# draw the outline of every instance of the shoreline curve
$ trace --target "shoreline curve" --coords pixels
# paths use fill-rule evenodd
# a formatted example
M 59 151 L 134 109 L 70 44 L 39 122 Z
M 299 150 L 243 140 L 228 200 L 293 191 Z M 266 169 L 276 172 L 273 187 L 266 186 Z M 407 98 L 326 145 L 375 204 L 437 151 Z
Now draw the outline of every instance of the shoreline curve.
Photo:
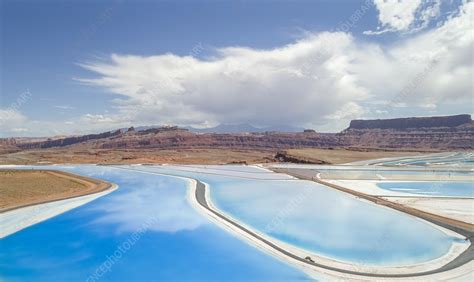
M 305 266 L 311 268 L 312 271 L 320 272 L 322 270 L 326 270 L 334 273 L 328 275 L 337 275 L 337 273 L 355 276 L 360 279 L 363 277 L 374 278 L 411 278 L 418 277 L 423 279 L 430 275 L 437 274 L 454 270 L 466 265 L 467 266 L 472 260 L 468 259 L 473 255 L 473 246 L 472 241 L 469 248 L 448 263 L 440 267 L 433 270 L 424 271 L 413 273 L 396 273 L 392 274 L 367 272 L 345 269 L 310 261 L 287 250 L 264 238 L 255 232 L 243 226 L 212 208 L 209 204 L 206 190 L 207 185 L 196 179 L 193 179 L 196 183 L 193 197 L 197 204 L 207 212 L 212 214 L 217 221 L 219 221 L 226 226 L 232 229 L 236 228 L 246 234 L 239 234 L 242 235 L 250 236 L 250 240 L 254 242 L 255 239 L 266 246 L 267 250 L 271 248 L 272 253 L 289 258 L 292 262 L 296 262 L 301 266 Z M 460 262 L 454 264 L 452 264 L 456 261 Z

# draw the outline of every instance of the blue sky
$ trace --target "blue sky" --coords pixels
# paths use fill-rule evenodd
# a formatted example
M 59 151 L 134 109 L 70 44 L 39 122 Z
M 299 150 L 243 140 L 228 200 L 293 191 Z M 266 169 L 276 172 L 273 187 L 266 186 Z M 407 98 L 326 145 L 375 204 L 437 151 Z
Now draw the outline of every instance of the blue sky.
M 459 1 L 418 0 L 410 1 L 373 1 L 366 1 L 1 1 L 1 48 L 0 136 L 37 136 L 74 134 L 107 130 L 130 125 L 175 124 L 203 127 L 226 123 L 250 123 L 257 126 L 294 125 L 325 131 L 337 131 L 343 129 L 351 118 L 383 118 L 403 116 L 438 115 L 472 112 L 472 34 L 467 25 L 472 14 L 472 4 Z

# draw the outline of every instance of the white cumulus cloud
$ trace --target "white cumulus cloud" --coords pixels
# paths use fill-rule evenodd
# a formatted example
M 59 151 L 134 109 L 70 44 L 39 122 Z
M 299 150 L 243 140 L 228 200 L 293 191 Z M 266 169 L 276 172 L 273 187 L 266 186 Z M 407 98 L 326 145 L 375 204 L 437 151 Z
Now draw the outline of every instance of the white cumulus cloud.
M 263 50 L 241 47 L 233 47 L 218 49 L 216 57 L 208 60 L 201 60 L 191 57 L 182 57 L 170 54 L 147 57 L 113 54 L 108 62 L 92 62 L 81 65 L 87 69 L 97 73 L 100 77 L 89 79 L 80 79 L 84 82 L 104 87 L 114 93 L 120 94 L 124 97 L 116 102 L 122 116 L 145 122 L 171 123 L 200 125 L 208 123 L 234 123 L 247 122 L 257 125 L 265 126 L 283 124 L 299 124 L 324 123 L 323 117 L 332 115 L 335 109 L 368 98 L 368 90 L 358 84 L 358 77 L 350 70 L 355 58 L 353 50 L 357 44 L 351 35 L 344 33 L 321 33 L 282 47 L 269 50 Z
M 258 126 L 292 125 L 333 132 L 343 129 L 353 118 L 386 118 L 408 113 L 420 114 L 457 113 L 449 109 L 466 109 L 472 111 L 473 83 L 473 51 L 474 32 L 472 25 L 474 3 L 468 1 L 438 26 L 383 44 L 370 41 L 362 41 L 345 32 L 325 32 L 308 35 L 304 38 L 288 44 L 271 49 L 230 46 L 209 51 L 215 55 L 205 59 L 168 53 L 149 56 L 113 54 L 101 60 L 84 62 L 79 65 L 90 71 L 91 76 L 77 80 L 117 95 L 112 101 L 116 111 L 100 113 L 89 113 L 75 119 L 51 122 L 33 121 L 16 111 L 10 112 L 0 109 L 0 126 L 4 135 L 25 135 L 32 132 L 36 135 L 46 135 L 94 132 L 136 125 L 169 124 L 203 126 L 211 126 L 221 123 L 248 123 Z M 412 28 L 413 22 L 408 18 L 406 22 L 392 23 L 399 29 Z M 428 10 L 423 2 L 420 6 L 429 15 L 438 12 Z M 390 16 L 386 15 L 388 25 Z
M 427 27 L 431 20 L 437 18 L 440 14 L 441 0 L 373 0 L 375 6 L 378 11 L 378 19 L 380 24 L 376 31 L 366 31 L 365 34 L 374 35 L 390 32 L 400 32 L 407 33 L 419 31 Z
M 387 46 L 356 40 L 351 34 L 342 32 L 310 34 L 304 39 L 273 49 L 258 49 L 247 47 L 229 47 L 217 49 L 214 57 L 205 59 L 167 54 L 152 56 L 142 56 L 113 54 L 107 60 L 87 62 L 80 65 L 96 74 L 96 77 L 79 79 L 86 83 L 104 88 L 122 96 L 114 101 L 119 113 L 94 117 L 100 121 L 124 123 L 129 120 L 136 124 L 175 124 L 200 126 L 221 123 L 249 123 L 259 126 L 287 125 L 309 126 L 334 131 L 352 118 L 362 117 L 377 113 L 392 113 L 398 106 L 436 109 L 442 104 L 471 102 L 472 92 L 472 55 L 473 33 L 471 25 L 474 3 L 465 3 L 457 14 L 438 27 L 395 42 Z M 410 23 L 399 23 L 401 29 Z

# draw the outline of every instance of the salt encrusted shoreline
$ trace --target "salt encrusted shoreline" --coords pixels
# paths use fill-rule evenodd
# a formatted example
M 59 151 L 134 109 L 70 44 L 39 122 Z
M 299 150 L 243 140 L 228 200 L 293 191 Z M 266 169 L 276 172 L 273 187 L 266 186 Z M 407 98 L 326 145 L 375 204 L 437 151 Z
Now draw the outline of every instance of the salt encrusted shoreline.
M 342 180 L 324 179 L 324 181 L 333 184 L 362 193 L 374 196 L 380 197 L 386 200 L 403 205 L 412 207 L 424 211 L 471 224 L 474 224 L 474 217 L 473 212 L 474 202 L 473 198 L 454 197 L 425 194 L 427 195 L 410 193 L 409 191 L 401 192 L 386 190 L 378 187 L 377 184 L 381 182 L 377 180 Z M 407 182 L 411 181 L 403 181 Z
M 277 251 L 263 242 L 254 237 L 217 216 L 199 204 L 196 198 L 196 192 L 197 180 L 183 176 L 177 176 L 165 173 L 141 171 L 137 172 L 175 177 L 176 178 L 184 179 L 188 181 L 188 189 L 187 198 L 192 207 L 235 236 L 282 261 L 294 266 L 300 269 L 312 277 L 319 280 L 334 280 L 347 279 L 363 281 L 371 281 L 375 280 L 382 281 L 404 281 L 408 278 L 392 278 L 370 277 L 359 275 L 353 275 L 325 269 L 307 264 L 287 256 Z M 464 244 L 453 244 L 449 252 L 442 257 L 431 261 L 425 264 L 414 266 L 403 266 L 405 273 L 422 272 L 424 266 L 426 270 L 435 268 L 447 263 L 468 247 L 468 243 Z M 465 278 L 472 274 L 472 268 L 474 264 L 469 263 L 451 270 L 434 274 L 422 276 L 410 277 L 410 280 L 419 280 L 436 279 L 441 280 L 456 279 L 459 277 Z M 276 243 L 283 248 L 287 248 L 291 251 L 299 252 L 303 252 L 302 255 L 310 253 L 277 241 Z M 460 239 L 465 237 L 441 227 L 435 226 L 448 234 L 458 236 Z M 328 265 L 339 267 L 339 261 L 329 260 Z M 207 203 L 213 206 L 209 199 L 209 188 L 207 187 L 205 194 Z M 351 270 L 362 271 L 366 270 L 358 266 L 353 266 Z M 371 269 L 377 273 L 383 274 L 385 270 L 375 269 Z M 320 263 L 326 258 L 320 257 L 313 255 Z M 251 230 L 259 235 L 263 235 L 252 229 Z M 345 266 L 350 265 L 342 262 Z M 239 224 L 243 223 L 233 220 Z
M 285 255 L 261 241 L 212 213 L 200 205 L 195 198 L 196 187 L 191 187 L 187 197 L 191 205 L 229 232 L 235 235 L 269 254 L 273 255 L 279 259 L 295 266 L 306 272 L 313 278 L 320 279 L 324 276 L 324 280 L 333 279 L 377 280 L 392 281 L 400 280 L 400 278 L 365 277 L 362 275 L 353 275 L 330 270 L 306 264 Z M 466 244 L 453 245 L 448 253 L 442 257 L 425 263 L 414 266 L 405 266 L 397 267 L 394 273 L 394 268 L 378 267 L 370 269 L 361 265 L 355 265 L 344 263 L 318 256 L 276 240 L 270 238 L 252 229 L 252 231 L 270 241 L 276 245 L 302 257 L 306 255 L 311 254 L 311 257 L 320 263 L 325 265 L 361 272 L 371 272 L 380 274 L 403 273 L 410 273 L 426 271 L 431 269 L 435 269 L 447 263 L 467 248 Z M 472 274 L 472 268 L 464 265 L 455 269 L 436 274 L 429 275 L 410 278 L 410 280 L 441 279 L 451 279 L 460 276 Z M 209 200 L 209 190 L 207 187 L 206 192 L 206 200 L 212 209 L 216 210 Z M 453 235 L 452 231 L 442 228 L 444 232 Z M 233 222 L 241 223 L 230 217 Z
M 348 279 L 358 281 L 404 281 L 408 278 L 389 278 L 369 277 L 338 272 L 307 264 L 287 256 L 277 251 L 268 245 L 240 229 L 216 216 L 197 202 L 196 195 L 196 186 L 198 182 L 191 178 L 180 176 L 175 176 L 163 173 L 158 173 L 142 171 L 136 171 L 148 174 L 155 174 L 185 179 L 188 183 L 187 201 L 200 213 L 205 215 L 220 226 L 235 236 L 282 261 L 294 266 L 300 269 L 315 279 L 330 280 L 344 280 Z M 11 234 L 17 231 L 37 223 L 84 204 L 114 191 L 118 187 L 114 184 L 109 190 L 85 196 L 22 208 L 1 214 L 0 215 L 0 225 L 5 226 L 5 218 L 2 219 L 2 215 L 9 214 L 9 220 L 15 221 L 17 230 L 8 234 Z M 451 270 L 439 273 L 424 276 L 410 277 L 409 279 L 413 281 L 435 280 L 468 281 L 473 278 L 474 261 L 470 262 Z M 452 246 L 450 253 L 445 255 L 441 260 L 436 260 L 435 264 L 444 264 L 465 248 L 462 246 Z M 295 248 L 277 240 L 273 240 L 272 243 L 279 244 L 281 247 L 302 255 L 310 253 L 300 249 Z M 339 262 L 311 254 L 311 256 L 319 262 L 337 267 L 340 267 Z M 209 199 L 209 187 L 207 187 L 205 195 L 206 200 L 213 209 L 215 209 Z M 362 271 L 367 270 L 354 265 L 352 270 Z M 409 266 L 404 266 L 407 272 L 413 272 L 414 269 Z M 386 272 L 378 270 L 373 270 L 381 274 Z M 429 269 L 432 269 L 434 264 L 430 264 Z M 443 232 L 452 233 L 449 229 Z M 0 232 L 5 232 L 4 227 Z M 0 238 L 2 238 L 3 233 L 0 233 Z M 238 223 L 243 224 L 233 219 L 231 219 Z M 256 232 L 260 235 L 265 236 L 263 234 Z M 34 209 L 39 207 L 39 211 Z M 38 215 L 30 218 L 34 214 Z M 7 225 L 12 223 L 7 222 Z

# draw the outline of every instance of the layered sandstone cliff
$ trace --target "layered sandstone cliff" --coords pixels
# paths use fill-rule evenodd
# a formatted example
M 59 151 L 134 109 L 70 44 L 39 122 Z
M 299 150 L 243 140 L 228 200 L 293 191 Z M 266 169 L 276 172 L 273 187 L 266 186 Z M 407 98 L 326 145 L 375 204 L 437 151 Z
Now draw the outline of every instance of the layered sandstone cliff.
M 381 120 L 356 120 L 352 121 L 349 128 L 336 135 L 337 140 L 344 146 L 383 148 L 395 149 L 404 148 L 437 149 L 441 150 L 454 149 L 474 149 L 474 124 L 470 115 L 455 115 L 457 116 L 435 117 L 409 118 Z
M 133 128 L 108 132 L 48 140 L 16 143 L 14 139 L 4 139 L 0 143 L 10 151 L 15 150 L 43 149 L 61 147 L 78 147 L 96 149 L 181 149 L 199 148 L 268 149 L 310 148 L 334 148 L 347 147 L 370 148 L 399 149 L 426 149 L 445 150 L 474 149 L 474 124 L 469 114 L 445 117 L 412 118 L 381 120 L 356 120 L 352 121 L 349 128 L 340 133 L 334 134 L 322 134 L 312 131 L 308 131 L 297 133 L 271 132 L 259 133 L 231 133 L 227 134 L 211 133 L 195 133 L 176 127 L 166 127 L 154 128 L 138 131 Z
M 352 120 L 348 129 L 381 129 L 404 130 L 417 129 L 440 128 L 446 127 L 447 128 L 454 128 L 463 125 L 467 124 L 472 123 L 471 115 L 466 114 L 460 115 L 446 116 L 428 117 L 419 117 L 405 118 L 387 119 L 365 120 Z

